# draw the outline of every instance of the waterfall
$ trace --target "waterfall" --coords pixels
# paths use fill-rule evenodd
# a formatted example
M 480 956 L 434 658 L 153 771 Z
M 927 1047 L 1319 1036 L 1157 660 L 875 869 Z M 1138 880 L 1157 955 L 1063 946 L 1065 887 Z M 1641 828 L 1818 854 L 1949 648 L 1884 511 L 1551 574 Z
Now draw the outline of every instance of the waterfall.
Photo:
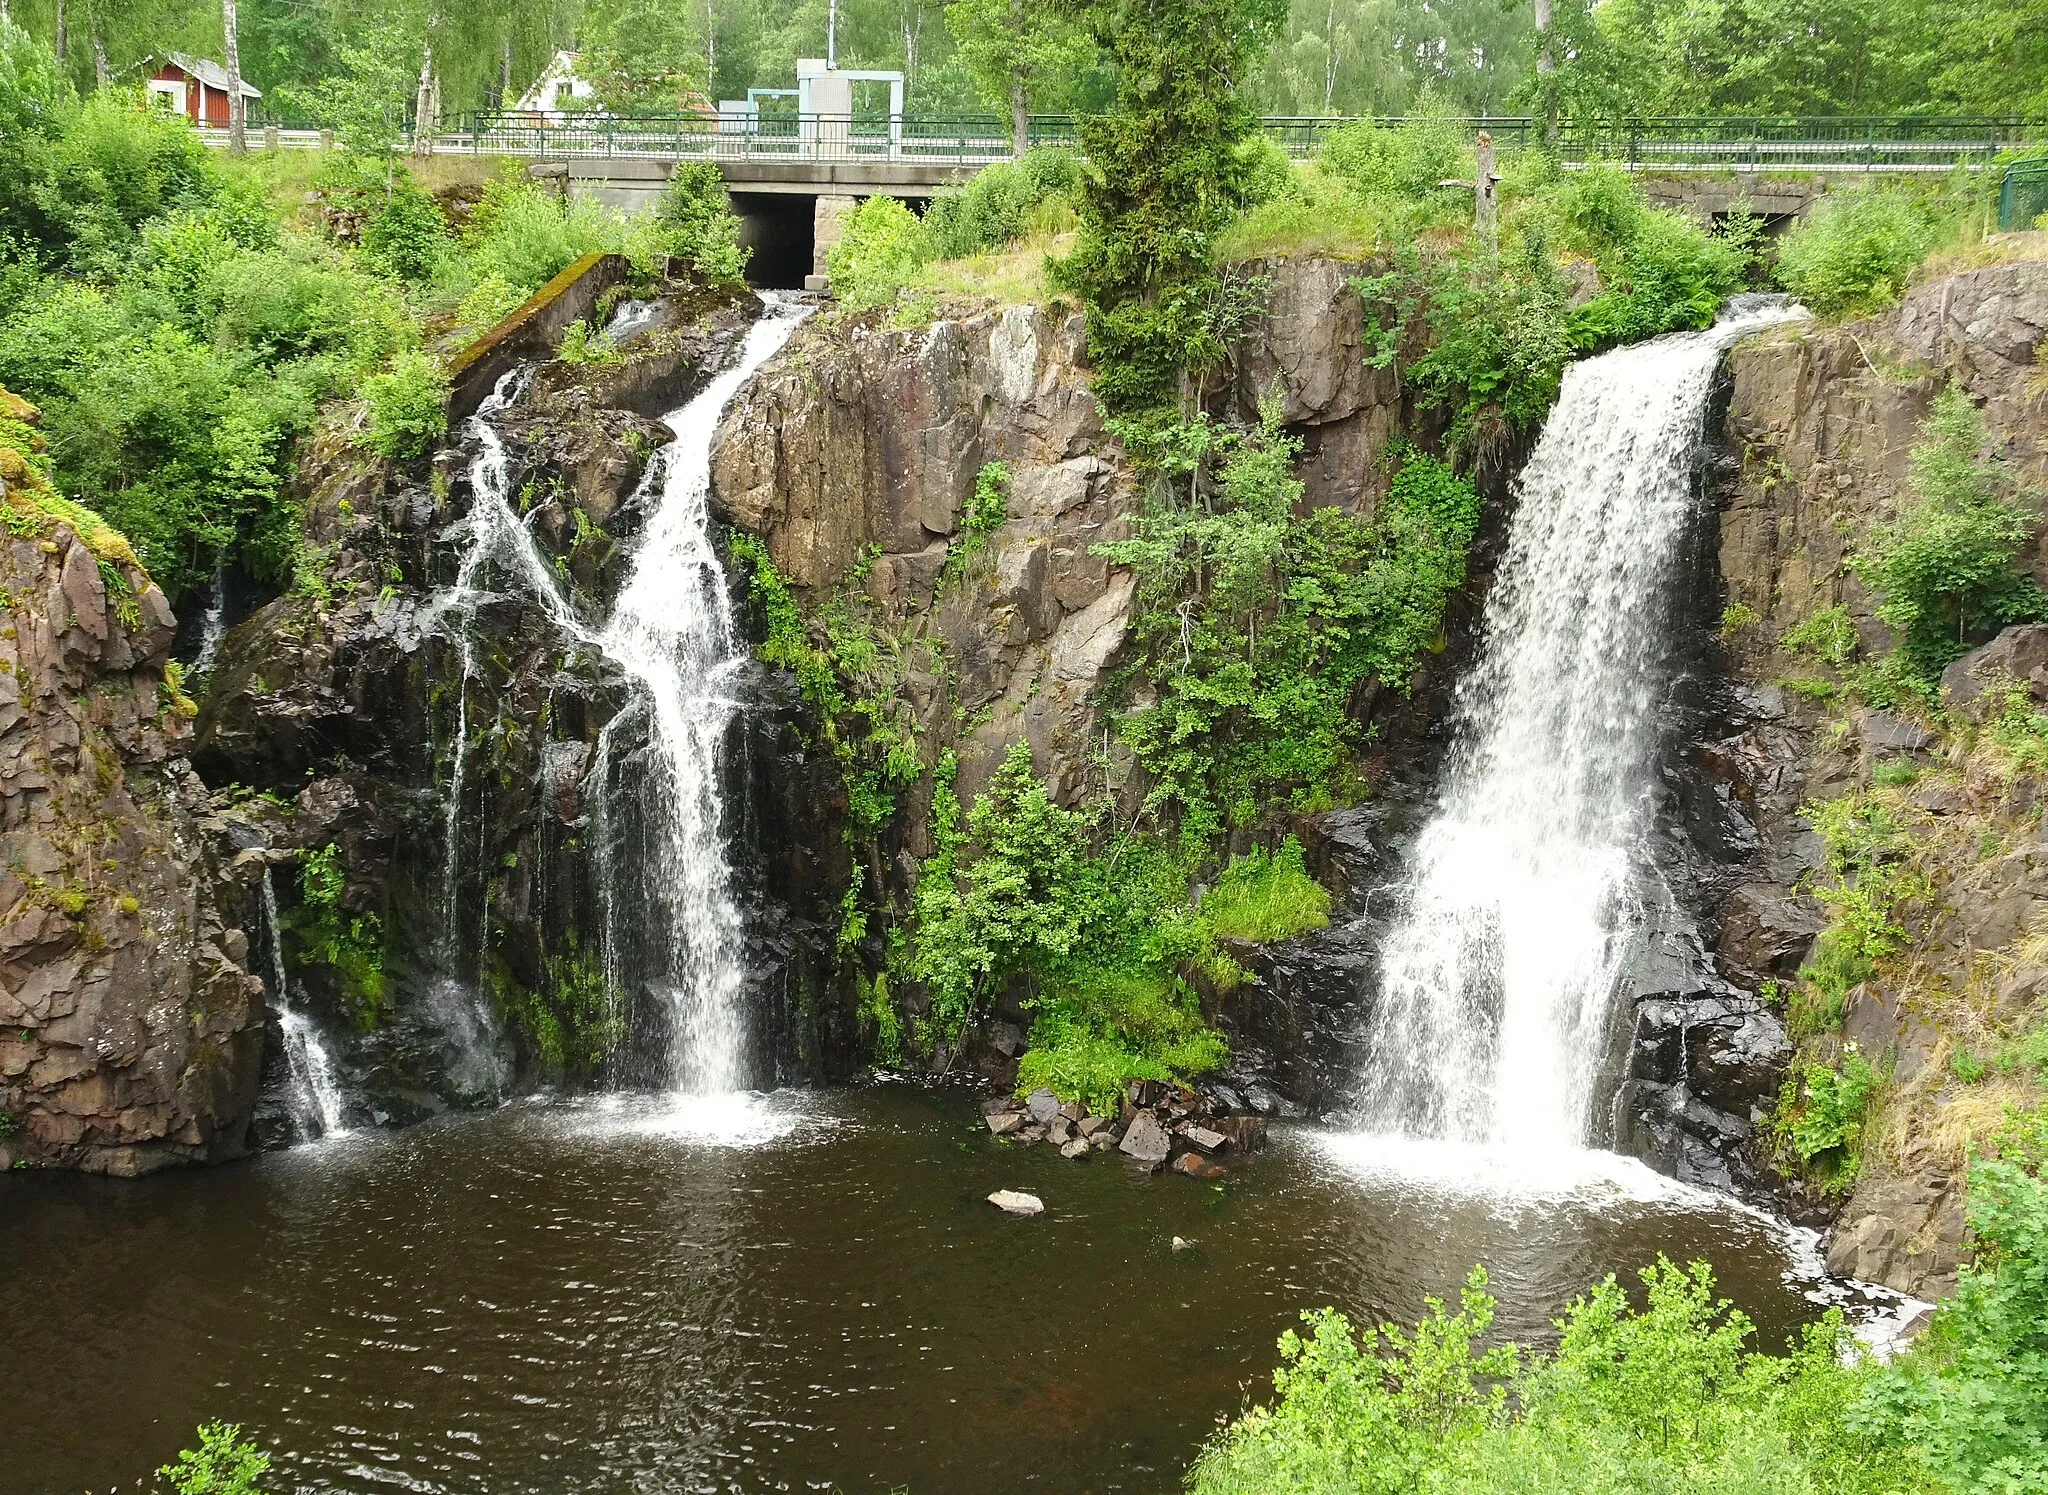
M 225 562 L 217 564 L 202 619 L 200 644 L 190 671 L 193 676 L 203 675 L 210 670 L 217 656 L 225 631 L 224 621 L 227 585 Z
M 270 956 L 270 993 L 279 1018 L 288 1070 L 287 1105 L 302 1139 L 336 1135 L 346 1131 L 345 1102 L 334 1058 L 310 1018 L 293 1007 L 286 975 L 277 900 L 271 870 L 266 864 L 260 893 L 265 937 Z
M 1370 1131 L 1548 1151 L 1584 1145 L 1613 1010 L 1643 918 L 1639 879 L 1652 872 L 1646 840 L 1653 827 L 1661 701 L 1670 681 L 1670 648 L 1707 403 L 1723 351 L 1740 336 L 1795 313 L 1748 305 L 1706 332 L 1674 334 L 1573 365 L 1524 473 L 1502 565 L 1487 602 L 1476 663 L 1460 687 L 1443 783 L 1433 814 L 1420 835 L 1381 958 L 1380 998 L 1368 1028 L 1363 1120 Z
M 692 400 L 663 418 L 676 437 L 658 456 L 660 490 L 625 587 L 598 643 L 637 681 L 645 702 L 649 745 L 645 791 L 650 845 L 649 865 L 636 869 L 656 927 L 642 931 L 657 959 L 646 977 L 671 1010 L 667 1079 L 683 1094 L 714 1095 L 737 1090 L 743 1082 L 742 921 L 732 889 L 720 768 L 724 741 L 736 710 L 732 677 L 748 656 L 737 636 L 726 579 L 712 541 L 709 504 L 711 443 L 723 409 L 744 381 L 788 340 L 808 310 L 798 302 L 767 296 L 767 313 L 749 330 L 739 359 Z M 601 869 L 607 918 L 607 968 L 617 967 L 617 900 L 610 885 L 621 871 L 609 861 Z M 597 758 L 607 777 L 615 759 L 608 729 Z M 610 797 L 606 776 L 593 775 L 597 793 Z

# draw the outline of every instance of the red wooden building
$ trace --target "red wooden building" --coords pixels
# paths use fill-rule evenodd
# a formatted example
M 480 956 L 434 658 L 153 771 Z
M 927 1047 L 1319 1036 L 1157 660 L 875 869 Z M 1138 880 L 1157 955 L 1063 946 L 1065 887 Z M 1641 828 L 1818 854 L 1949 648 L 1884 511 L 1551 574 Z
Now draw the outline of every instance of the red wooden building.
M 198 125 L 223 129 L 229 127 L 229 80 L 225 68 L 213 61 L 171 52 L 163 58 L 147 85 L 152 103 L 184 114 Z M 261 92 L 245 81 L 240 85 L 246 118 L 251 102 L 261 98 Z

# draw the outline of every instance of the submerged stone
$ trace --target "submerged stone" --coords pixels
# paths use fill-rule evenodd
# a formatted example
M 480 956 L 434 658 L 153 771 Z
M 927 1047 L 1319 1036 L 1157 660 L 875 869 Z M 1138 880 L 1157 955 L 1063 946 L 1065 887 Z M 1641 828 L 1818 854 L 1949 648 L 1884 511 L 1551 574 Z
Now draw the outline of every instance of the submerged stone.
M 987 1196 L 988 1202 L 1009 1213 L 1029 1216 L 1044 1213 L 1044 1205 L 1036 1195 L 1016 1191 L 998 1190 Z

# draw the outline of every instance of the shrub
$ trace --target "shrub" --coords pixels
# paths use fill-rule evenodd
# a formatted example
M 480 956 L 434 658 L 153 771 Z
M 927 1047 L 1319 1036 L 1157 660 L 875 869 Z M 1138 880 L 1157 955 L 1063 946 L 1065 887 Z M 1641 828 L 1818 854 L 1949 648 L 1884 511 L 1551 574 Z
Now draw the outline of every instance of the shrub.
M 593 202 L 577 199 L 566 203 L 533 183 L 502 176 L 488 183 L 473 214 L 461 247 L 471 273 L 479 279 L 492 276 L 529 294 L 586 253 L 623 251 L 627 227 L 617 215 Z
M 1857 315 L 1888 305 L 1903 291 L 1910 273 L 1934 246 L 1939 232 L 1939 209 L 1927 200 L 1897 189 L 1865 187 L 1829 192 L 1779 241 L 1778 273 L 1785 286 L 1815 314 L 1830 317 Z
M 1565 230 L 1565 245 L 1595 259 L 1604 288 L 1567 317 L 1571 340 L 1580 351 L 1593 352 L 1666 332 L 1709 325 L 1721 301 L 1744 284 L 1743 252 L 1687 215 L 1651 206 L 1633 175 L 1613 166 L 1591 166 L 1569 174 L 1547 190 Z
M 444 217 L 436 201 L 406 173 L 397 174 L 388 197 L 376 205 L 363 223 L 359 242 L 364 259 L 374 270 L 414 284 L 426 284 L 440 273 L 453 247 Z
M 841 236 L 826 252 L 833 294 L 844 308 L 857 312 L 891 304 L 916 271 L 933 257 L 921 222 L 903 203 L 892 197 L 877 195 L 860 203 L 842 219 Z
M 1388 127 L 1367 118 L 1350 122 L 1330 132 L 1321 150 L 1322 165 L 1363 195 L 1470 208 L 1470 190 L 1445 189 L 1440 182 L 1472 177 L 1471 147 L 1462 124 L 1449 118 L 1422 116 Z
M 718 280 L 737 281 L 743 278 L 750 251 L 738 243 L 739 220 L 732 210 L 722 174 L 715 164 L 705 161 L 686 161 L 677 163 L 657 207 L 651 246 L 658 252 L 686 260 L 697 273 Z
M 1883 596 L 1876 613 L 1894 632 L 1897 654 L 1910 675 L 1931 690 L 1945 666 L 1999 626 L 2048 616 L 2048 599 L 2021 562 L 2039 521 L 2034 507 L 2014 493 L 2012 474 L 2002 462 L 1980 456 L 1985 441 L 1981 419 L 1966 395 L 1951 387 L 1936 397 L 1911 454 L 1911 493 L 1895 520 L 1875 526 L 1849 564 L 1859 577 Z
M 342 905 L 345 881 L 335 844 L 323 848 L 308 851 L 300 870 L 301 903 L 288 920 L 300 960 L 326 965 L 333 970 L 345 996 L 353 1006 L 357 1023 L 367 1031 L 380 1018 L 386 987 L 380 922 L 374 913 L 350 916 Z
M 576 318 L 564 330 L 555 356 L 563 363 L 607 366 L 623 362 L 623 352 L 601 330 L 593 332 L 585 318 Z
M 270 1459 L 253 1441 L 243 1441 L 239 1425 L 214 1422 L 201 1425 L 198 1430 L 199 1448 L 180 1451 L 177 1462 L 161 1467 L 156 1474 L 178 1495 L 264 1495 L 263 1476 L 269 1471 Z
M 134 91 L 108 88 L 97 91 L 75 110 L 59 116 L 63 128 L 48 143 L 37 201 L 74 265 L 113 273 L 130 249 L 142 224 L 174 208 L 198 205 L 216 194 L 217 178 L 204 146 L 183 116 L 147 108 Z
M 1809 1064 L 1796 1082 L 1793 1107 L 1782 1119 L 1781 1130 L 1802 1161 L 1823 1167 L 1833 1192 L 1845 1192 L 1856 1176 L 1865 1116 L 1881 1078 L 1854 1043 L 1845 1045 L 1838 1067 Z
M 370 377 L 362 386 L 369 413 L 363 442 L 371 449 L 387 457 L 406 460 L 419 456 L 447 430 L 447 377 L 437 359 L 415 350 L 398 354 L 385 372 Z
M 1013 162 L 997 162 L 981 169 L 962 187 L 946 190 L 934 198 L 923 220 L 930 254 L 938 258 L 955 258 L 997 249 L 1027 233 L 1045 206 L 1070 202 L 1079 180 L 1079 166 L 1070 154 L 1053 146 L 1037 146 Z

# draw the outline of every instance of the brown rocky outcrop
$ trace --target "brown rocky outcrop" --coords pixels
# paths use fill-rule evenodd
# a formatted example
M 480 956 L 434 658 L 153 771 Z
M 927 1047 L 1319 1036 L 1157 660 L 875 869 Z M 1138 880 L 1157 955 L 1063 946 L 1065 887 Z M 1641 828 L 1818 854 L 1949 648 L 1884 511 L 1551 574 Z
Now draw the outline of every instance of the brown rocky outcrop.
M 112 531 L 56 518 L 40 475 L 17 464 L 0 483 L 8 535 L 0 550 L 0 1121 L 0 1165 L 60 1166 L 131 1175 L 176 1163 L 233 1157 L 246 1150 L 263 1055 L 264 989 L 246 970 L 248 938 L 227 925 L 215 895 L 221 884 L 203 787 L 183 760 L 191 709 L 164 668 L 175 620 L 166 601 Z
M 2038 630 L 2014 630 L 1951 668 L 1949 720 L 1828 703 L 1839 672 L 1781 644 L 1785 631 L 1824 608 L 1842 606 L 1867 656 L 1891 647 L 1873 595 L 1846 563 L 1873 523 L 1892 517 L 1908 489 L 1910 454 L 1935 394 L 1953 383 L 1981 410 L 1989 440 L 2024 486 L 2048 484 L 2048 420 L 2042 419 L 2041 350 L 2048 331 L 2048 262 L 2016 261 L 1940 277 L 1913 288 L 1895 309 L 1838 327 L 1793 326 L 1753 337 L 1734 349 L 1726 435 L 1735 464 L 1720 524 L 1720 563 L 1730 606 L 1723 635 L 1740 689 L 1735 735 L 1707 747 L 1702 767 L 1753 823 L 1759 842 L 1747 876 L 1719 908 L 1716 952 L 1725 975 L 1747 989 L 1792 976 L 1827 917 L 1808 889 L 1822 850 L 1800 806 L 1870 785 L 1880 764 L 1895 776 L 1921 775 L 1896 806 L 1933 890 L 1913 911 L 1911 948 L 1849 997 L 1841 1034 L 1810 1041 L 1820 1049 L 1854 1040 L 1891 1075 L 1855 1189 L 1834 1223 L 1830 1267 L 1920 1294 L 1951 1285 L 1963 1245 L 1959 1149 L 1936 1119 L 1970 1102 L 1944 1061 L 1953 1047 L 1986 1038 L 1968 994 L 1987 981 L 2023 978 L 2041 958 L 2025 938 L 2048 905 L 2038 788 L 2028 773 L 1993 772 L 1975 749 L 1967 726 L 1990 676 L 2031 686 L 2043 660 Z M 2001 1021 L 2022 1026 L 2043 1011 L 2032 985 L 2019 981 L 2020 998 Z M 2033 557 L 2036 577 L 2048 577 L 2048 552 Z M 1985 846 L 2013 848 L 1987 860 Z

